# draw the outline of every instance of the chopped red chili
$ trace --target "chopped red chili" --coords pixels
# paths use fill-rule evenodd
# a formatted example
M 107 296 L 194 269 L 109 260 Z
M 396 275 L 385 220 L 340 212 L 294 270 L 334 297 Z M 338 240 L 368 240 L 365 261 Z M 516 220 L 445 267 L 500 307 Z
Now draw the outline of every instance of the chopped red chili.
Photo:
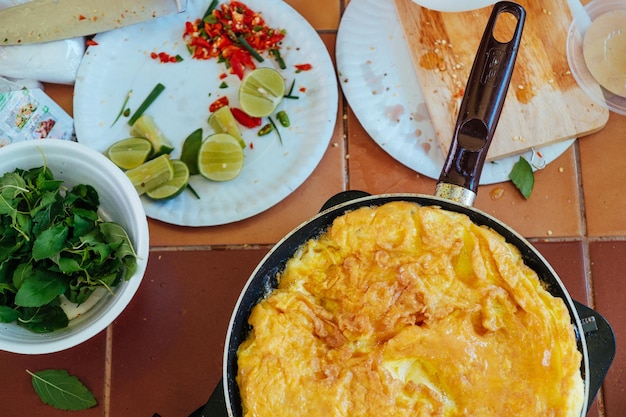
M 304 64 L 298 64 L 294 65 L 298 72 L 303 71 L 308 71 L 312 69 L 312 65 L 308 63 Z
M 209 105 L 209 112 L 213 112 L 217 110 L 222 107 L 226 106 L 230 103 L 227 96 L 222 96 Z
M 98 44 L 95 40 L 91 39 L 87 39 L 86 44 L 89 46 L 97 46 Z
M 162 63 L 174 63 L 179 62 L 183 60 L 181 56 L 180 55 L 176 55 L 174 56 L 164 52 L 152 52 L 150 55 L 152 59 L 157 60 L 158 60 Z
M 257 117 L 253 117 L 249 115 L 239 108 L 231 107 L 231 112 L 236 120 L 238 122 L 242 125 L 248 128 L 253 128 L 261 126 L 262 119 Z
M 219 58 L 224 60 L 232 73 L 243 79 L 244 70 L 257 68 L 252 58 L 253 54 L 242 43 L 238 38 L 243 39 L 248 46 L 257 52 L 262 52 L 272 49 L 278 50 L 285 35 L 284 30 L 269 28 L 259 13 L 252 10 L 242 2 L 231 0 L 230 3 L 225 3 L 215 9 L 203 19 L 197 19 L 193 22 L 186 22 L 183 37 L 194 59 L 204 59 Z

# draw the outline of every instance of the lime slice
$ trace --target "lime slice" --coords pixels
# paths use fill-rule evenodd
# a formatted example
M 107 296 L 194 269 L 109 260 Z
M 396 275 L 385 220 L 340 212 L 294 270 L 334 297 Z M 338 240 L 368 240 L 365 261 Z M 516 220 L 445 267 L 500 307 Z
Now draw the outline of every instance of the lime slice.
M 115 143 L 108 149 L 107 153 L 110 160 L 120 168 L 125 170 L 134 168 L 145 162 L 152 153 L 152 145 L 150 141 L 144 138 L 128 138 Z
M 131 181 L 138 193 L 140 195 L 169 181 L 174 177 L 174 170 L 168 155 L 161 155 L 144 163 L 135 168 L 126 171 L 126 174 Z
M 198 128 L 187 137 L 183 143 L 180 160 L 187 165 L 190 175 L 195 175 L 199 173 L 198 166 L 198 155 L 200 147 L 202 143 L 202 128 Z
M 164 135 L 150 115 L 144 114 L 136 120 L 131 129 L 131 135 L 148 139 L 152 144 L 154 152 L 153 157 L 171 153 L 174 149 L 169 140 Z
M 285 83 L 281 74 L 277 71 L 271 68 L 257 68 L 245 76 L 239 90 L 239 98 L 242 109 L 249 115 L 253 117 L 264 117 L 272 114 L 283 98 L 285 91 Z
M 237 139 L 226 133 L 218 133 L 211 136 L 204 141 L 200 149 L 198 157 L 198 163 L 200 174 L 206 178 L 215 181 L 226 181 L 231 180 L 239 175 L 243 167 L 244 155 L 243 151 Z
M 148 197 L 157 200 L 161 200 L 173 198 L 180 194 L 186 187 L 189 181 L 190 171 L 186 163 L 180 160 L 171 160 L 171 165 L 172 163 L 174 173 L 172 179 L 157 187 L 149 190 L 145 193 Z
M 215 130 L 215 133 L 227 133 L 237 139 L 241 147 L 245 149 L 246 145 L 242 136 L 237 123 L 229 107 L 227 106 L 223 106 L 211 114 L 208 121 L 209 125 Z

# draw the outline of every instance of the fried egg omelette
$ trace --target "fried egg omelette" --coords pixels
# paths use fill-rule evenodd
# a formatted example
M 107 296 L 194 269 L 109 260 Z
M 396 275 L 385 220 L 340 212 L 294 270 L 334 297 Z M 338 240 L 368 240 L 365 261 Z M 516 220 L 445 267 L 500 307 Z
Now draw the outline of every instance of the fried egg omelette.
M 361 208 L 338 217 L 324 234 L 305 243 L 287 263 L 279 278 L 279 286 L 253 308 L 249 321 L 252 331 L 238 351 L 238 382 L 245 417 L 417 416 L 540 417 L 580 417 L 584 396 L 584 385 L 580 372 L 582 356 L 577 347 L 573 325 L 564 302 L 548 293 L 533 270 L 525 265 L 518 250 L 492 229 L 474 224 L 466 215 L 408 202 L 392 202 L 376 207 Z

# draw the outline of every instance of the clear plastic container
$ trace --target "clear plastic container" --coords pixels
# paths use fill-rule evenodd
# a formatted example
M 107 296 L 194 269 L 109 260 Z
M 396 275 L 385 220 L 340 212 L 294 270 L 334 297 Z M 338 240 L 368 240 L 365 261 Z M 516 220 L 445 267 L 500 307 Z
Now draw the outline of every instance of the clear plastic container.
M 618 114 L 626 115 L 626 96 L 617 94 L 602 86 L 599 81 L 592 73 L 585 59 L 584 45 L 586 32 L 590 27 L 589 20 L 593 26 L 593 22 L 600 18 L 604 20 L 609 13 L 619 16 L 624 16 L 624 21 L 616 27 L 606 26 L 607 38 L 611 33 L 626 37 L 626 2 L 622 0 L 594 0 L 583 7 L 588 16 L 576 15 L 569 28 L 567 39 L 567 57 L 570 69 L 577 82 L 587 95 L 600 105 Z

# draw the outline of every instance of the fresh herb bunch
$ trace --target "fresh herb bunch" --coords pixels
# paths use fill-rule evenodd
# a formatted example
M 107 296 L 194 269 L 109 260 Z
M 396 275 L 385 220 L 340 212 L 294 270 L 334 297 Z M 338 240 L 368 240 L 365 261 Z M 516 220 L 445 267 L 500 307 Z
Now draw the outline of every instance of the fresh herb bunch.
M 123 280 L 128 280 L 136 270 L 136 255 L 126 231 L 119 224 L 104 221 L 98 214 L 99 198 L 97 191 L 91 185 L 79 184 L 70 190 L 63 186 L 63 181 L 55 179 L 47 166 L 27 170 L 17 169 L 13 172 L 4 174 L 0 179 L 0 322 L 15 322 L 35 332 L 43 333 L 66 327 L 69 321 L 60 304 L 59 296 L 64 295 L 71 303 L 82 304 L 98 286 L 110 290 Z

